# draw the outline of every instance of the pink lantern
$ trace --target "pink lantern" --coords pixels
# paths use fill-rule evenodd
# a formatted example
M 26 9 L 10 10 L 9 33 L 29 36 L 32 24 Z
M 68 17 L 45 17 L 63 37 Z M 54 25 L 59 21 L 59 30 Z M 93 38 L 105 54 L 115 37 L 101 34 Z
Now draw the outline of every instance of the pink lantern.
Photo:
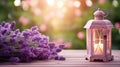
M 113 27 L 112 23 L 108 20 L 105 20 L 104 17 L 104 12 L 102 10 L 98 9 L 99 10 L 95 11 L 94 16 L 95 16 L 94 20 L 89 20 L 85 26 L 83 27 L 86 28 L 86 36 L 87 42 L 86 40 L 87 46 L 86 45 L 87 49 L 87 55 L 86 60 L 93 61 L 103 61 L 105 62 L 113 60 L 113 57 L 111 53 L 111 45 L 112 47 L 111 41 L 112 43 L 111 38 L 111 31 Z

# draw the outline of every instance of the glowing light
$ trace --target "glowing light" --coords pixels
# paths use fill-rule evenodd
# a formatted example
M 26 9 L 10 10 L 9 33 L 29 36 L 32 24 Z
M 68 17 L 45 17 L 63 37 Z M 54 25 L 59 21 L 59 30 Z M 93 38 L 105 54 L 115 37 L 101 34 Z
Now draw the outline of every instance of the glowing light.
M 62 18 L 64 17 L 63 13 L 60 11 L 58 12 L 57 13 L 57 17 Z
M 60 8 L 64 6 L 64 5 L 63 1 L 58 1 L 57 4 L 58 7 Z
M 51 18 L 55 17 L 55 15 L 56 15 L 54 11 L 49 12 L 46 16 L 45 14 L 44 19 L 47 23 Z
M 56 42 L 58 44 L 63 44 L 64 42 L 65 41 L 61 38 L 58 38 L 53 41 Z
M 119 4 L 117 0 L 113 0 L 112 4 L 113 4 L 114 7 L 118 7 Z
M 91 7 L 93 4 L 91 0 L 86 0 L 86 5 L 89 7 Z
M 79 6 L 80 8 L 81 3 L 78 1 L 74 1 L 73 5 L 78 8 Z
M 55 19 L 54 18 L 51 22 L 51 26 L 56 30 L 59 30 L 60 29 L 60 25 L 61 25 L 59 20 Z
M 44 24 L 43 23 L 40 27 L 40 31 L 43 32 L 45 32 L 47 30 L 47 26 Z
M 34 8 L 35 7 L 38 5 L 39 1 L 40 0 L 23 0 L 25 1 L 29 1 L 30 2 L 30 6 Z
M 73 1 L 70 0 L 67 5 L 69 7 L 73 7 L 74 5 L 73 6 Z
M 120 29 L 120 22 L 116 22 L 115 24 L 115 28 L 118 29 Z
M 82 12 L 81 14 L 81 11 L 78 9 L 75 10 L 75 15 L 77 16 L 81 16 Z
M 22 16 L 19 18 L 19 23 L 20 21 L 23 25 L 27 25 L 29 22 L 29 21 L 26 17 Z
M 37 16 L 41 14 L 41 12 L 39 8 L 37 8 L 33 10 L 33 13 Z
M 61 11 L 64 13 L 68 12 L 67 11 L 67 8 L 65 6 L 64 9 L 63 7 Z
M 98 2 L 102 4 L 106 2 L 106 0 L 97 0 L 100 1 Z
M 94 50 L 95 54 L 102 54 L 103 52 L 103 44 L 99 42 L 98 44 L 94 44 Z
M 77 37 L 80 39 L 84 39 L 84 33 L 82 32 L 78 32 Z
M 31 4 L 30 2 L 32 1 L 28 0 L 23 0 L 22 2 L 22 6 L 23 10 L 28 10 L 30 8 Z
M 66 42 L 65 44 L 64 42 L 65 48 L 71 48 L 72 46 L 72 42 Z
M 55 2 L 55 0 L 46 0 L 47 4 L 50 6 L 54 6 Z
M 21 5 L 21 1 L 19 0 L 15 0 L 14 3 L 15 6 L 20 6 Z

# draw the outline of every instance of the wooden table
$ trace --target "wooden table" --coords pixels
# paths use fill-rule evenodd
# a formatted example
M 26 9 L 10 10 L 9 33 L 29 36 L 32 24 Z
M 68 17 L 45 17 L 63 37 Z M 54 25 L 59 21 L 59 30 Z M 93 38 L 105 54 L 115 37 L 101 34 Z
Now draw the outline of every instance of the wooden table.
M 86 50 L 64 50 L 59 54 L 65 56 L 66 58 L 66 60 L 65 61 L 53 60 L 48 60 L 40 61 L 36 61 L 29 63 L 18 63 L 14 64 L 8 63 L 0 63 L 0 67 L 120 67 L 120 50 L 113 50 L 112 53 L 114 56 L 114 60 L 110 62 L 90 62 L 86 60 L 85 61 Z

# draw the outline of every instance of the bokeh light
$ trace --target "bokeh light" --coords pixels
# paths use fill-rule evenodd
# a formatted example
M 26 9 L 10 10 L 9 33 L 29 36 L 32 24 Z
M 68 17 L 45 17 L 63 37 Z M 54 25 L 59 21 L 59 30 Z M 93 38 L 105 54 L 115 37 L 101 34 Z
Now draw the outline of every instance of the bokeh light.
M 78 7 L 76 8 L 80 7 L 81 4 L 80 1 L 74 1 L 74 3 L 73 3 L 75 7 Z
M 97 1 L 101 4 L 103 4 L 107 1 L 105 0 L 99 0 Z
M 86 0 L 86 5 L 89 7 L 91 7 L 93 4 L 91 0 Z
M 46 0 L 47 4 L 50 6 L 54 6 L 55 2 L 55 0 Z
M 78 38 L 80 39 L 84 39 L 84 33 L 82 32 L 78 32 L 77 35 Z
M 112 4 L 113 4 L 114 7 L 118 7 L 119 4 L 117 0 L 113 0 Z
M 47 31 L 47 27 L 46 24 L 43 24 L 39 27 L 41 32 L 46 32 Z
M 61 0 L 60 0 L 57 2 L 57 6 L 60 8 L 62 8 L 64 6 L 64 2 Z
M 20 6 L 21 5 L 21 1 L 19 0 L 15 0 L 14 3 L 15 6 Z
M 23 24 L 24 25 L 28 25 L 29 21 L 26 17 L 22 16 L 19 18 L 19 22 Z
M 41 14 L 41 10 L 39 8 L 35 8 L 33 11 L 34 15 L 39 16 Z
M 65 48 L 67 48 L 67 49 L 72 47 L 72 42 L 66 42 L 65 44 L 64 42 Z
M 48 36 L 50 36 L 51 40 L 51 41 L 55 41 L 58 43 L 65 43 L 66 46 L 67 44 L 66 48 L 79 49 L 84 49 L 85 47 L 86 42 L 85 33 L 86 33 L 84 28 L 83 27 L 86 23 L 89 20 L 94 18 L 93 15 L 94 11 L 100 8 L 104 11 L 107 16 L 106 15 L 105 19 L 108 19 L 114 23 L 115 29 L 113 29 L 113 36 L 114 34 L 113 40 L 113 44 L 117 45 L 117 48 L 115 45 L 114 48 L 120 49 L 119 42 L 118 42 L 120 39 L 114 39 L 119 36 L 118 31 L 119 30 L 120 32 L 120 27 L 119 29 L 120 23 L 119 25 L 120 19 L 120 13 L 119 15 L 120 10 L 119 3 L 120 5 L 120 0 L 1 0 L 0 3 L 1 4 L 0 6 L 2 10 L 0 12 L 0 19 L 1 21 L 4 20 L 8 21 L 13 20 L 17 21 L 17 27 L 20 28 L 21 31 L 27 28 L 29 28 L 33 26 L 38 26 L 39 28 L 39 32 Z M 4 3 L 6 4 L 3 4 Z M 8 7 L 9 6 L 11 7 Z M 3 8 L 4 7 L 6 8 Z

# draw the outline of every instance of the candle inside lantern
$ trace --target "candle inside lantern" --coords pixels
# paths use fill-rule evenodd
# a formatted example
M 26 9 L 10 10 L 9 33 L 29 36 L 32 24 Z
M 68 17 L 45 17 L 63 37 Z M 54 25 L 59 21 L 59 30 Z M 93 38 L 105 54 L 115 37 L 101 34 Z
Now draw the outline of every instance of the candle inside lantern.
M 94 44 L 94 51 L 96 55 L 100 55 L 103 54 L 103 44 L 100 42 L 96 44 Z

